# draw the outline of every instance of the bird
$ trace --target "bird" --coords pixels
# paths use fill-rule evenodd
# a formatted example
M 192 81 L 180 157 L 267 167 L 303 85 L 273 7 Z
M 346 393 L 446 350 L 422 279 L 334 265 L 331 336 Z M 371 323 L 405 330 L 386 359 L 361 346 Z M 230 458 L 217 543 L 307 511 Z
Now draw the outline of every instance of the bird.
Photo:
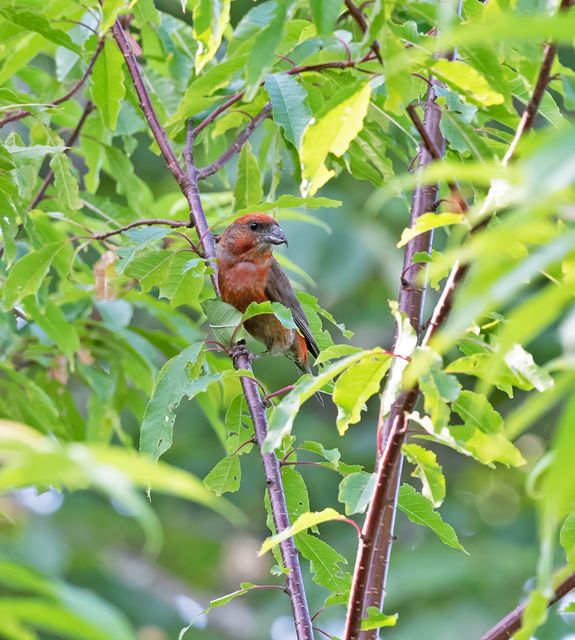
M 261 303 L 266 301 L 279 302 L 290 310 L 298 330 L 285 328 L 273 314 L 262 314 L 245 320 L 244 326 L 248 333 L 266 346 L 268 355 L 285 354 L 304 372 L 310 373 L 309 352 L 316 358 L 319 354 L 319 348 L 313 336 L 305 313 L 285 272 L 273 256 L 273 247 L 282 244 L 288 245 L 288 240 L 275 219 L 263 213 L 249 213 L 237 219 L 226 228 L 219 241 L 217 251 L 218 283 L 222 300 L 243 313 L 251 302 Z

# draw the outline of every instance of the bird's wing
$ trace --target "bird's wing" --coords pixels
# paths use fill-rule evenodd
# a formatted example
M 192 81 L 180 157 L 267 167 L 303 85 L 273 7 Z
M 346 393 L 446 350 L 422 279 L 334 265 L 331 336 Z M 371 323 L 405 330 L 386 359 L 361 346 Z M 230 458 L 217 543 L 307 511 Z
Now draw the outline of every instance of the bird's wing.
M 265 286 L 265 293 L 269 300 L 273 302 L 279 302 L 291 310 L 294 321 L 305 339 L 309 350 L 316 358 L 319 354 L 319 349 L 311 332 L 307 318 L 301 304 L 298 299 L 287 276 L 277 261 L 273 259 L 268 274 Z

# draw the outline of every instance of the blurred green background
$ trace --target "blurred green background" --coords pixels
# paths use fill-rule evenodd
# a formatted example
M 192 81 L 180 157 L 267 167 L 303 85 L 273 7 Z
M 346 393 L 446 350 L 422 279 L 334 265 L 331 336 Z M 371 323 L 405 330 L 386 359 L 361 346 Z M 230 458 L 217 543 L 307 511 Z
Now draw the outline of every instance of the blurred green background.
M 262 584 L 278 582 L 269 572 L 273 557 L 257 558 L 258 547 L 267 534 L 263 498 L 265 486 L 257 451 L 241 457 L 243 477 L 240 491 L 228 497 L 247 514 L 247 526 L 238 529 L 210 510 L 173 498 L 153 494 L 152 503 L 162 522 L 165 538 L 161 553 L 153 558 L 144 552 L 142 531 L 133 519 L 94 493 L 82 492 L 61 496 L 57 492 L 37 497 L 27 491 L 3 500 L 0 510 L 14 521 L 0 520 L 0 552 L 9 558 L 99 594 L 122 610 L 138 631 L 140 640 L 176 639 L 181 628 L 212 599 L 237 589 L 242 580 Z M 547 416 L 517 442 L 529 465 L 518 470 L 499 469 L 494 473 L 450 450 L 434 447 L 447 479 L 448 497 L 441 511 L 445 520 L 454 526 L 469 556 L 444 546 L 429 530 L 414 525 L 399 511 L 386 602 L 387 613 L 400 612 L 400 624 L 383 635 L 394 640 L 455 640 L 478 637 L 520 601 L 531 583 L 537 557 L 536 523 L 532 504 L 524 490 L 527 475 L 542 451 L 553 421 Z M 341 208 L 318 211 L 317 217 L 329 225 L 331 232 L 292 220 L 282 224 L 291 242 L 285 254 L 312 276 L 317 286 L 308 288 L 335 317 L 356 333 L 350 342 L 359 346 L 390 345 L 393 333 L 387 301 L 397 296 L 402 254 L 394 245 L 408 219 L 408 201 L 395 199 L 378 208 L 378 193 L 368 184 L 343 177 L 331 182 L 324 195 L 344 201 Z M 184 637 L 215 640 L 227 638 L 290 640 L 293 636 L 288 598 L 274 589 L 252 592 L 204 616 Z M 364 465 L 369 472 L 373 466 L 378 402 L 373 398 L 360 424 L 352 426 L 344 438 L 336 435 L 334 406 L 309 401 L 297 419 L 295 431 L 299 439 L 317 439 L 327 447 L 339 447 L 344 462 Z M 185 401 L 179 406 L 173 445 L 164 460 L 204 477 L 225 452 L 198 403 Z M 338 476 L 325 468 L 301 467 L 310 492 L 311 508 L 337 507 Z M 264 357 L 254 362 L 255 373 L 273 389 L 291 383 L 298 373 L 287 359 Z M 170 177 L 142 145 L 134 161 L 158 197 L 173 189 Z M 341 522 L 323 524 L 325 539 L 353 564 L 356 545 L 355 530 Z M 537 635 L 538 640 L 565 640 L 575 636 L 575 614 L 553 615 Z M 342 630 L 344 606 L 331 607 L 317 617 L 317 626 L 337 636 Z M 557 333 L 551 330 L 532 346 L 535 356 L 545 353 L 545 360 L 557 350 Z M 322 608 L 327 592 L 311 582 L 304 560 L 312 614 Z M 278 193 L 296 191 L 286 170 Z M 137 444 L 139 426 L 133 421 L 130 433 Z M 409 477 L 410 467 L 404 466 L 404 480 L 419 483 Z M 505 399 L 494 405 L 505 414 Z M 143 314 L 137 324 L 149 322 Z
M 265 484 L 257 451 L 241 457 L 243 477 L 240 491 L 228 497 L 247 515 L 247 526 L 235 528 L 217 514 L 194 504 L 156 494 L 151 501 L 164 527 L 164 545 L 157 557 L 145 553 L 142 530 L 131 516 L 90 491 L 63 495 L 53 491 L 38 497 L 28 490 L 1 499 L 0 511 L 10 519 L 0 519 L 0 554 L 97 594 L 121 610 L 137 630 L 139 640 L 170 640 L 214 598 L 237 589 L 242 580 L 262 584 L 278 582 L 268 571 L 273 563 L 271 553 L 259 559 L 256 552 L 267 533 L 263 500 Z M 553 416 L 545 415 L 517 444 L 529 464 L 519 469 L 493 472 L 444 448 L 434 447 L 447 479 L 447 499 L 440 512 L 456 530 L 469 555 L 447 548 L 428 530 L 410 523 L 398 512 L 385 612 L 400 612 L 399 625 L 381 634 L 391 640 L 466 640 L 478 637 L 518 604 L 532 585 L 537 557 L 536 521 L 532 502 L 525 491 L 527 477 L 543 451 L 554 422 Z M 321 194 L 344 202 L 342 208 L 317 211 L 317 218 L 325 222 L 332 231 L 290 220 L 281 223 L 291 243 L 284 253 L 311 276 L 316 284 L 306 289 L 355 334 L 350 343 L 363 347 L 390 346 L 393 332 L 387 301 L 397 297 L 403 252 L 394 246 L 408 221 L 409 199 L 386 200 L 367 182 L 358 182 L 345 175 L 331 181 Z M 289 599 L 275 589 L 252 592 L 202 617 L 184 637 L 199 640 L 293 640 Z M 295 432 L 299 439 L 320 440 L 326 448 L 338 447 L 346 463 L 362 465 L 370 472 L 374 461 L 378 400 L 373 398 L 360 424 L 352 426 L 343 438 L 335 430 L 335 407 L 309 401 L 296 420 Z M 183 401 L 179 408 L 172 447 L 164 460 L 204 477 L 225 452 L 198 403 Z M 136 168 L 158 198 L 174 191 L 174 184 L 163 163 L 149 152 L 143 136 L 133 158 Z M 325 469 L 306 467 L 300 468 L 309 489 L 312 511 L 338 505 L 337 496 L 338 476 Z M 285 359 L 265 357 L 254 362 L 255 372 L 272 390 L 290 383 L 298 376 L 295 367 Z M 323 524 L 325 539 L 347 558 L 352 570 L 356 546 L 356 531 L 342 522 Z M 574 640 L 575 615 L 554 613 L 537 633 L 538 640 Z M 539 364 L 559 353 L 559 331 L 555 325 L 529 346 Z M 337 637 L 343 631 L 344 606 L 334 606 L 318 615 L 317 625 Z M 312 615 L 322 608 L 327 592 L 310 581 L 308 567 L 303 563 Z M 277 193 L 297 193 L 297 185 L 291 178 L 291 160 L 287 157 Z M 252 2 L 238 0 L 232 4 L 234 25 Z M 229 188 L 234 176 L 231 168 L 227 185 L 213 180 L 203 187 L 218 192 Z M 494 406 L 505 415 L 510 403 L 503 394 L 495 395 Z M 133 419 L 125 425 L 137 444 L 138 426 Z M 411 468 L 404 466 L 404 481 L 419 483 L 409 477 Z M 142 311 L 137 324 L 152 322 Z M 435 238 L 440 247 L 445 239 L 443 230 Z M 436 294 L 431 292 L 427 302 L 429 308 Z M 251 144 L 257 150 L 257 134 Z

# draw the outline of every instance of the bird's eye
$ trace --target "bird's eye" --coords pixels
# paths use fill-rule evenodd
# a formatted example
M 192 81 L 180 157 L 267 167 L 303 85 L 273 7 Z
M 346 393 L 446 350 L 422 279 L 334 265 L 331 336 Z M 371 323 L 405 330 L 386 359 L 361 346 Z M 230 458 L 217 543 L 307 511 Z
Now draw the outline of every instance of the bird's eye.
M 249 226 L 252 231 L 254 231 L 258 230 L 259 226 L 261 226 L 257 223 L 255 222 L 251 222 Z

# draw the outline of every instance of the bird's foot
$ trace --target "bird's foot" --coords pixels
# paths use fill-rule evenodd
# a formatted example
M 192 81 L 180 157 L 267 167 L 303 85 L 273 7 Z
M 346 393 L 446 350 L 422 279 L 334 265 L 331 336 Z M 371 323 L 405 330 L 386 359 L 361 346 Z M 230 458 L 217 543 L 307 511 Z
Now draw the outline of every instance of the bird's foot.
M 245 340 L 242 339 L 231 346 L 228 350 L 228 352 L 234 363 L 236 365 L 239 359 L 243 358 L 247 358 L 249 364 L 253 360 L 254 356 L 247 348 Z

